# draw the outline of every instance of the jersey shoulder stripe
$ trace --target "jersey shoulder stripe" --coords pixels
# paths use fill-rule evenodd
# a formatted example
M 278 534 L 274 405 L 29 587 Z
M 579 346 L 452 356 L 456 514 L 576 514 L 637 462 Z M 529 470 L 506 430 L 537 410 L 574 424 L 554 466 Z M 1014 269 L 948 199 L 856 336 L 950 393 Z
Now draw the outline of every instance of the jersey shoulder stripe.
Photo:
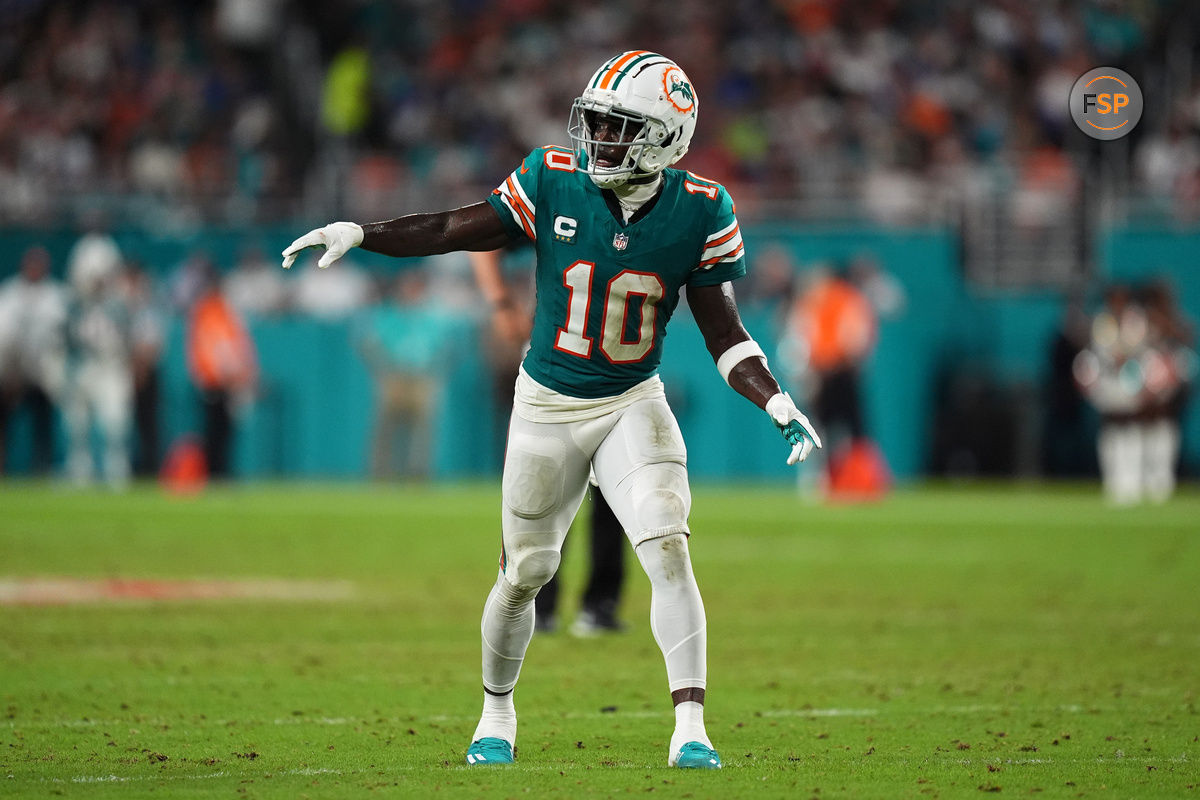
M 727 227 L 708 237 L 701 254 L 701 261 L 707 261 L 714 258 L 727 256 L 737 251 L 743 244 L 739 226 L 736 220 Z
M 725 227 L 710 235 L 706 239 L 706 248 L 716 246 L 728 240 L 739 233 L 739 227 L 736 220 Z
M 518 173 L 514 171 L 493 193 L 499 196 L 502 203 L 517 224 L 524 232 L 528 238 L 536 240 L 536 213 L 534 204 L 530 199 L 519 179 Z
M 701 223 L 704 239 L 690 272 L 705 284 L 736 278 L 745 273 L 744 256 L 745 248 L 736 214 L 735 204 L 723 185 L 688 170 L 668 171 L 676 176 L 683 193 L 692 198 L 687 202 L 698 204 L 703 210 L 698 209 L 697 218 Z
M 739 240 L 737 246 L 732 250 L 724 254 L 702 260 L 696 267 L 697 270 L 706 270 L 711 268 L 718 263 L 731 263 L 739 260 L 742 256 L 744 249 L 744 244 Z
M 534 148 L 523 160 L 489 196 L 488 201 L 493 206 L 512 235 L 525 237 L 537 241 L 538 201 L 544 191 L 549 191 L 547 180 L 561 180 L 563 176 L 577 172 L 576 155 L 571 149 L 553 145 Z

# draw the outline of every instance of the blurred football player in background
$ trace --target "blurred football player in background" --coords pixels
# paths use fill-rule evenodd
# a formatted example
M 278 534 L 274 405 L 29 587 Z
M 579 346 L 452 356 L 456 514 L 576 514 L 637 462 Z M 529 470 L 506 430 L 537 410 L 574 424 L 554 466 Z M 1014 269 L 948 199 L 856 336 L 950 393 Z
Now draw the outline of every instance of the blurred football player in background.
M 90 485 L 95 474 L 91 440 L 93 425 L 97 428 L 103 441 L 102 477 L 109 487 L 119 490 L 127 485 L 131 471 L 130 444 L 133 391 L 130 314 L 120 283 L 123 262 L 114 242 L 105 234 L 95 231 L 85 235 L 75 246 L 69 259 L 68 276 L 72 294 L 67 323 L 68 365 L 62 411 L 68 438 L 67 473 L 76 485 Z
M 417 214 L 365 225 L 339 221 L 305 234 L 283 251 L 285 268 L 307 247 L 324 246 L 318 265 L 325 268 L 355 246 L 397 257 L 422 256 L 454 250 L 489 251 L 525 237 L 535 242 L 537 299 L 530 347 L 518 375 L 503 475 L 501 570 L 485 604 L 482 621 L 484 708 L 466 757 L 470 765 L 512 762 L 517 728 L 513 692 L 534 627 L 534 596 L 558 569 L 561 545 L 593 474 L 629 537 L 652 586 L 651 627 L 664 657 L 676 721 L 668 751 L 668 765 L 687 768 L 716 768 L 722 764 L 707 735 L 703 719 L 706 679 L 705 613 L 688 554 L 690 496 L 684 442 L 657 373 L 666 325 L 686 287 L 688 304 L 721 375 L 731 387 L 764 410 L 792 447 L 788 463 L 802 461 L 821 441 L 769 370 L 762 350 L 741 324 L 731 282 L 745 273 L 744 250 L 732 199 L 721 185 L 670 166 L 686 153 L 696 125 L 697 97 L 689 79 L 675 62 L 650 51 L 632 51 L 613 57 L 597 70 L 573 105 L 568 130 L 575 148 L 539 147 L 483 202 L 440 213 Z
M 572 635 L 582 638 L 623 631 L 625 627 L 617 616 L 624 577 L 625 536 L 619 520 L 599 489 L 594 484 L 588 489 L 589 507 L 588 524 L 589 532 L 588 575 L 577 614 L 568 629 Z M 535 629 L 543 633 L 554 633 L 557 629 L 560 595 L 557 572 L 541 589 L 535 597 Z
M 1075 359 L 1073 373 L 1083 392 L 1102 417 L 1097 445 L 1103 488 L 1109 503 L 1127 507 L 1144 501 L 1164 502 L 1174 493 L 1180 436 L 1179 414 L 1185 394 L 1196 373 L 1196 355 L 1188 346 L 1192 337 L 1189 325 L 1177 314 L 1168 287 L 1156 283 L 1139 289 L 1115 284 L 1106 291 L 1104 307 L 1093 318 L 1090 344 Z

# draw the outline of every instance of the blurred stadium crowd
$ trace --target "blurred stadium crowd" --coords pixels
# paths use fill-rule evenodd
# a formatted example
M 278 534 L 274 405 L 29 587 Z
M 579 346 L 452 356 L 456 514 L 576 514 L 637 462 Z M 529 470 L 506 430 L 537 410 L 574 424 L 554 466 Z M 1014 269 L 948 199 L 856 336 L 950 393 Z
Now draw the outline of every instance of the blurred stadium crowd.
M 743 217 L 866 215 L 889 223 L 951 219 L 965 198 L 999 189 L 1024 198 L 1020 211 L 1031 218 L 1061 208 L 1081 191 L 1087 146 L 1072 128 L 1065 99 L 1074 80 L 1092 66 L 1114 63 L 1137 75 L 1150 105 L 1170 111 L 1146 119 L 1119 151 L 1120 194 L 1149 197 L 1162 214 L 1189 219 L 1200 217 L 1200 85 L 1193 67 L 1200 44 L 1200 6 L 1185 0 L 1017 2 L 1013 0 L 767 0 L 648 2 L 632 0 L 360 0 L 333 4 L 314 0 L 95 0 L 7 0 L 0 13 L 0 222 L 51 223 L 99 202 L 146 226 L 289 219 L 376 218 L 474 200 L 534 145 L 563 142 L 567 108 L 595 64 L 627 48 L 659 49 L 684 66 L 698 87 L 704 115 L 687 166 L 731 187 Z
M 34 472 L 51 469 L 53 417 L 60 414 L 68 438 L 65 472 L 81 484 L 100 477 L 116 487 L 160 467 L 158 370 L 172 319 L 185 323 L 190 374 L 203 410 L 205 461 L 218 475 L 227 474 L 234 415 L 254 394 L 260 377 L 248 321 L 294 311 L 325 319 L 362 318 L 356 344 L 377 381 L 380 442 L 405 426 L 410 440 L 427 432 L 431 391 L 427 379 L 446 358 L 439 343 L 487 321 L 464 257 L 400 274 L 392 284 L 350 264 L 284 276 L 275 259 L 250 248 L 221 266 L 198 251 L 179 264 L 140 265 L 121 252 L 110 233 L 123 227 L 183 238 L 207 226 L 260 229 L 278 223 L 376 219 L 478 201 L 535 145 L 564 142 L 568 108 L 596 64 L 629 47 L 659 49 L 682 64 L 698 87 L 702 116 L 686 167 L 729 185 L 744 221 L 857 219 L 886 224 L 954 223 L 978 199 L 1003 196 L 1014 231 L 1076 214 L 1099 171 L 1107 194 L 1169 221 L 1200 221 L 1200 4 L 1179 0 L 1018 2 L 1014 0 L 760 0 L 644 2 L 633 0 L 349 0 L 340 4 L 311 0 L 9 0 L 0 3 L 0 226 L 25 231 L 86 229 L 62 264 L 35 245 L 1 266 L 0 337 L 0 469 L 7 421 L 26 408 L 35 427 Z M 1121 476 L 1113 496 L 1164 495 L 1161 464 L 1179 451 L 1178 419 L 1195 366 L 1193 333 L 1165 287 L 1125 288 L 1090 322 L 1081 307 L 1069 314 L 1056 348 L 1063 402 L 1050 398 L 1049 431 L 1075 429 L 1063 447 L 1077 449 L 1080 404 L 1090 399 L 1105 421 L 1146 436 L 1110 435 L 1109 453 L 1154 450 L 1160 473 L 1136 490 Z M 1074 129 L 1065 100 L 1076 77 L 1103 63 L 1136 73 L 1154 113 L 1127 138 L 1101 148 Z M 796 338 L 797 314 L 821 315 L 811 293 L 817 274 L 764 249 L 740 295 L 749 307 L 774 307 L 779 339 Z M 860 341 L 825 365 L 830 407 L 851 409 L 844 427 L 861 437 L 855 372 L 870 352 L 878 315 L 887 316 L 877 281 L 860 307 Z M 370 455 L 372 473 L 428 474 L 428 455 L 398 466 L 383 447 Z M 1078 293 L 1094 287 L 1075 252 L 1065 285 Z M 94 424 L 105 444 L 94 463 L 88 438 Z M 1046 275 L 1044 251 L 1033 249 L 1032 275 Z M 1048 454 L 1049 472 L 1077 471 Z

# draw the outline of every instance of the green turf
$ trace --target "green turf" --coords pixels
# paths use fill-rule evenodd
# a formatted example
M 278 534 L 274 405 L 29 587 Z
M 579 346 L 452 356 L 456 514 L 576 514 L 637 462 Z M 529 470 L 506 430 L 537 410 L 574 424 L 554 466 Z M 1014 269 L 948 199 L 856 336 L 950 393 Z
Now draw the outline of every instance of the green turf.
M 535 638 L 517 694 L 521 722 L 517 766 L 481 771 L 462 763 L 480 704 L 478 618 L 498 554 L 497 487 L 246 486 L 179 500 L 145 487 L 123 496 L 0 483 L 0 576 L 260 578 L 349 581 L 354 596 L 326 603 L 234 600 L 0 608 L 0 796 L 139 797 L 143 796 L 580 798 L 614 796 L 855 798 L 1016 796 L 1129 798 L 1200 797 L 1200 492 L 1188 488 L 1167 506 L 1117 511 L 1105 508 L 1094 487 L 934 487 L 904 491 L 875 506 L 812 506 L 787 491 L 695 486 L 692 552 L 709 616 L 709 731 L 727 766 L 721 773 L 681 773 L 664 767 L 672 720 L 661 657 L 647 629 L 648 587 L 634 564 L 623 610 L 630 633 L 592 641 L 556 635 Z M 566 561 L 564 593 L 577 596 L 583 547 L 575 546 Z

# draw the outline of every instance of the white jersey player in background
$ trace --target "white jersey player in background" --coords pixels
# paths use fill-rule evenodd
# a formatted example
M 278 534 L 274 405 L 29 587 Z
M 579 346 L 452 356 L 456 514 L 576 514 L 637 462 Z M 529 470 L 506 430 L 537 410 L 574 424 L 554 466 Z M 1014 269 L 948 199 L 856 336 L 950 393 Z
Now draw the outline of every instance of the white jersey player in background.
M 62 408 L 68 443 L 66 467 L 68 478 L 79 486 L 93 483 L 96 473 L 91 443 L 93 424 L 98 430 L 102 442 L 101 477 L 110 488 L 120 490 L 128 485 L 131 471 L 130 438 L 132 424 L 133 372 L 131 349 L 131 324 L 128 306 L 118 287 L 123 263 L 115 244 L 103 234 L 93 233 L 84 237 L 74 248 L 69 259 L 68 276 L 72 296 L 67 321 L 67 377 Z

